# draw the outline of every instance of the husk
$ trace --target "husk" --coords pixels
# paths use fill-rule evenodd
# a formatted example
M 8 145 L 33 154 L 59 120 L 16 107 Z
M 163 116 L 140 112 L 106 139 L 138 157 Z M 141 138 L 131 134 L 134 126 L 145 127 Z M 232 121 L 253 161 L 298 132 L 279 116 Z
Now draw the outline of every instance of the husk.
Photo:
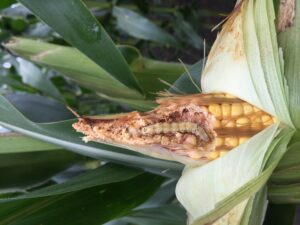
M 264 161 L 264 157 L 272 141 L 276 135 L 278 130 L 278 124 L 275 124 L 256 135 L 248 141 L 239 146 L 222 157 L 217 159 L 202 167 L 192 168 L 186 168 L 176 187 L 176 195 L 178 199 L 188 212 L 190 224 L 194 221 L 214 209 L 219 202 L 235 191 L 260 173 Z M 241 204 L 235 211 L 235 220 L 238 222 L 242 215 L 244 207 L 247 202 L 245 204 Z

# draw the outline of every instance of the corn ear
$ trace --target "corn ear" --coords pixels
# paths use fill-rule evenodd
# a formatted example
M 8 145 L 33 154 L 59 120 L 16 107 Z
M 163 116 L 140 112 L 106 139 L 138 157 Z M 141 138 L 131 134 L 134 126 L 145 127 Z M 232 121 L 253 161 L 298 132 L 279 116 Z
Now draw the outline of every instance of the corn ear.
M 199 94 L 187 96 L 174 97 L 158 99 L 159 106 L 150 112 L 134 112 L 116 115 L 91 117 L 87 116 L 79 117 L 79 121 L 73 125 L 76 130 L 85 134 L 84 140 L 108 143 L 128 148 L 141 153 L 160 158 L 170 160 L 175 160 L 190 166 L 197 166 L 202 165 L 225 154 L 232 149 L 245 142 L 254 135 L 275 122 L 275 118 L 253 106 L 237 98 L 224 94 L 220 93 L 218 94 Z
M 288 99 L 287 88 L 283 74 L 283 62 L 282 55 L 278 47 L 276 37 L 276 33 L 274 21 L 275 17 L 273 3 L 268 0 L 245 0 L 239 2 L 233 12 L 229 17 L 218 37 L 208 57 L 204 72 L 201 79 L 201 86 L 203 91 L 207 93 L 212 92 L 222 92 L 231 94 L 250 103 L 276 117 L 283 122 L 291 127 L 294 127 L 289 114 L 288 107 Z
M 287 88 L 283 74 L 283 58 L 277 44 L 274 20 L 275 16 L 272 0 L 244 0 L 238 2 L 233 12 L 228 18 L 221 31 L 209 55 L 201 80 L 201 88 L 205 93 L 218 92 L 228 93 L 237 97 L 276 117 L 281 122 L 290 127 L 295 128 L 289 116 Z M 261 175 L 266 162 L 271 159 L 276 164 L 283 155 L 273 154 L 277 150 L 274 139 L 281 128 L 277 123 L 262 131 L 244 143 L 235 148 L 222 157 L 217 159 L 202 167 L 192 168 L 187 167 L 177 185 L 176 195 L 189 214 L 189 224 L 228 224 L 236 225 L 241 223 L 246 207 L 248 211 L 251 206 L 250 198 L 251 194 L 248 194 L 248 198 L 241 199 L 228 209 L 229 205 L 221 204 L 229 198 L 234 198 L 234 192 L 238 197 L 242 191 L 246 191 L 248 186 Z M 285 148 L 290 137 L 289 135 L 285 141 Z M 222 211 L 220 204 L 228 211 Z M 241 187 L 246 188 L 241 191 Z

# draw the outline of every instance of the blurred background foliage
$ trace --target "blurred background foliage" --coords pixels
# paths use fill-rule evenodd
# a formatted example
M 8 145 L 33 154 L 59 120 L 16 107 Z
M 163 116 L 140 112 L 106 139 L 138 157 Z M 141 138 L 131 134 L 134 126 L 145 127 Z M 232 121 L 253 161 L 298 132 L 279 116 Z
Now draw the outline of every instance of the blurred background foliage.
M 109 91 L 110 87 L 100 87 L 102 80 L 93 80 L 89 83 L 79 79 L 81 74 L 97 72 L 98 68 L 80 54 L 69 48 L 69 43 L 49 26 L 44 23 L 29 10 L 14 0 L 0 0 L 0 41 L 2 45 L 0 51 L 0 94 L 4 96 L 31 121 L 39 123 L 67 120 L 75 117 L 64 106 L 68 105 L 79 113 L 91 115 L 124 112 L 136 109 L 147 109 L 152 107 L 158 92 L 194 93 L 199 91 L 199 78 L 202 67 L 202 58 L 206 55 L 215 39 L 218 29 L 212 31 L 217 24 L 224 20 L 235 4 L 236 0 L 172 0 L 102 0 L 84 0 L 85 4 L 107 32 L 123 55 L 135 77 L 141 85 L 145 97 L 134 103 L 115 98 L 114 93 L 117 89 Z M 66 151 L 61 147 L 34 139 L 0 128 L 0 224 L 52 224 L 71 224 L 144 225 L 182 225 L 187 223 L 184 209 L 177 202 L 174 192 L 176 183 L 180 170 L 175 173 L 168 173 L 168 169 L 161 171 L 150 168 L 132 168 L 130 163 L 119 165 Z M 269 207 L 265 224 L 292 224 L 295 217 L 296 205 Z M 61 49 L 61 58 L 54 54 L 52 58 L 29 58 L 29 54 L 38 54 L 57 45 L 65 47 Z M 6 43 L 13 37 L 18 37 L 24 45 L 17 49 L 7 48 Z M 285 216 L 280 219 L 272 217 L 279 211 Z M 75 68 L 76 60 L 84 63 Z M 179 59 L 187 66 L 188 74 Z M 27 38 L 40 41 L 30 43 Z M 56 134 L 64 139 L 64 132 Z M 17 56 L 13 50 L 17 51 L 23 58 Z M 128 97 L 135 94 L 127 91 Z M 59 62 L 63 66 L 54 66 Z M 101 95 L 98 90 L 106 92 Z M 20 119 L 19 124 L 26 123 Z

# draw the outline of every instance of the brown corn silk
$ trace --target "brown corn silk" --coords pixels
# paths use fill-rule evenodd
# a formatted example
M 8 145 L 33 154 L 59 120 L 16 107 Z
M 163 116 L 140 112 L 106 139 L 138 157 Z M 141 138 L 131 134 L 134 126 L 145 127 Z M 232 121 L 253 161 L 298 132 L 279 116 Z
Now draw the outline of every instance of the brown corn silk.
M 179 96 L 157 99 L 159 105 L 151 111 L 147 112 L 138 112 L 136 111 L 124 114 L 113 115 L 101 117 L 85 116 L 79 117 L 78 122 L 72 125 L 78 132 L 82 132 L 85 136 L 82 140 L 118 144 L 121 146 L 128 146 L 132 149 L 143 149 L 142 153 L 161 158 L 180 161 L 187 164 L 191 161 L 195 162 L 206 162 L 221 156 L 233 148 L 239 145 L 254 135 L 275 122 L 275 118 L 263 111 L 242 100 L 226 94 L 198 94 L 186 96 Z

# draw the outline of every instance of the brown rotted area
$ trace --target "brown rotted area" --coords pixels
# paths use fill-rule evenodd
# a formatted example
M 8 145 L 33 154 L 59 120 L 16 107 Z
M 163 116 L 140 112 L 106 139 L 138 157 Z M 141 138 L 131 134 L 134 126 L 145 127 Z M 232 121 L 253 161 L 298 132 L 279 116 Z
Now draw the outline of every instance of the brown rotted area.
M 207 112 L 206 108 L 193 104 L 188 103 L 180 105 L 168 105 L 160 106 L 149 112 L 142 113 L 140 112 L 133 112 L 119 116 L 115 118 L 102 119 L 89 117 L 85 117 L 79 118 L 79 121 L 73 125 L 76 130 L 85 134 L 84 141 L 101 141 L 112 142 L 131 145 L 151 145 L 164 148 L 183 156 L 188 156 L 194 158 L 198 158 L 203 157 L 203 152 L 213 151 L 214 147 L 214 142 L 216 135 L 213 129 L 213 124 L 214 118 L 211 114 Z

